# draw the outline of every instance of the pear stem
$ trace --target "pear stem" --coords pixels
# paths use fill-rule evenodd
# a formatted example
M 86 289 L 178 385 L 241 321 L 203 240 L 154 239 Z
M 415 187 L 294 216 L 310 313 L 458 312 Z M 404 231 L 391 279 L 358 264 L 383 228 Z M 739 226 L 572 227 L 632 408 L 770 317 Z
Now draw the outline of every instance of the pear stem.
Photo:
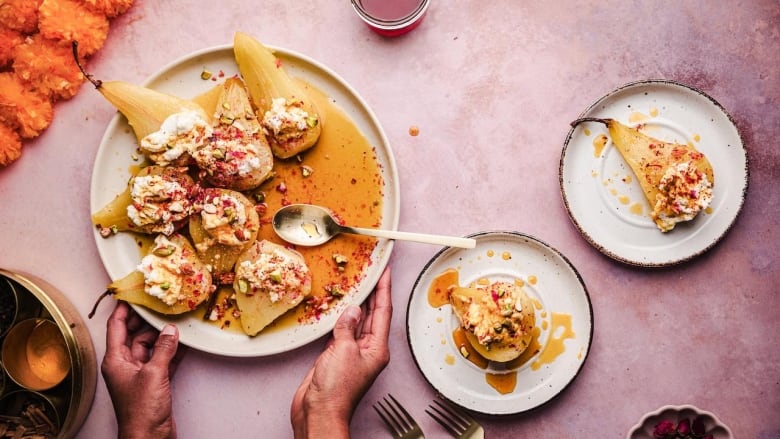
M 79 60 L 78 51 L 78 42 L 73 40 L 72 45 L 72 49 L 75 62 L 77 66 L 82 73 L 88 81 L 92 83 L 97 90 L 102 86 L 102 81 L 94 79 L 92 75 L 87 73 L 81 64 Z
M 580 118 L 570 123 L 571 127 L 575 127 L 581 123 L 586 122 L 592 122 L 601 123 L 605 125 L 609 125 L 609 119 L 597 118 L 590 117 L 586 117 L 584 118 Z
M 105 297 L 115 294 L 114 290 L 108 289 L 103 293 L 101 294 L 93 306 L 93 307 L 89 314 L 88 313 L 88 318 L 91 319 L 94 315 L 96 312 L 98 306 Z

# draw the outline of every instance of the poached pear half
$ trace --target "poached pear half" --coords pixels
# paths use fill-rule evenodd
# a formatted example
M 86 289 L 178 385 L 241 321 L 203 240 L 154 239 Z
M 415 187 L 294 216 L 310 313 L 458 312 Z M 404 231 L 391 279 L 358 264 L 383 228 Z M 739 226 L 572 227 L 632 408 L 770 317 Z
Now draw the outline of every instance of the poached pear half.
M 651 217 L 661 232 L 671 231 L 678 222 L 692 220 L 700 211 L 705 209 L 711 202 L 714 183 L 714 174 L 712 165 L 706 157 L 692 145 L 667 142 L 648 136 L 638 129 L 625 125 L 614 119 L 582 118 L 572 122 L 572 127 L 584 122 L 596 122 L 606 125 L 611 139 L 616 148 L 633 171 L 652 210 Z
M 203 262 L 211 266 L 214 273 L 228 273 L 233 271 L 234 265 L 240 254 L 255 242 L 260 226 L 259 216 L 253 203 L 242 193 L 225 189 L 211 188 L 201 190 L 194 203 L 194 211 L 189 220 L 189 232 L 196 251 Z
M 500 281 L 474 287 L 454 287 L 450 293 L 450 302 L 470 344 L 486 359 L 498 362 L 508 362 L 520 356 L 530 344 L 535 323 L 535 313 L 532 301 L 521 287 L 514 283 Z
M 143 258 L 137 269 L 126 276 L 111 283 L 101 298 L 111 294 L 116 299 L 143 306 L 159 313 L 171 315 L 192 311 L 209 298 L 215 289 L 212 283 L 212 277 L 205 264 L 200 261 L 193 247 L 183 235 L 175 234 L 170 236 L 158 235 L 148 254 Z
M 236 293 L 236 303 L 241 315 L 242 328 L 248 335 L 253 336 L 257 334 L 276 319 L 299 304 L 311 293 L 312 275 L 302 255 L 297 252 L 266 240 L 257 241 L 240 255 L 235 265 L 235 277 L 233 286 Z
M 289 76 L 278 58 L 268 48 L 248 34 L 237 32 L 234 36 L 234 50 L 235 58 L 254 104 L 257 108 L 258 117 L 265 129 L 274 155 L 282 159 L 292 157 L 315 145 L 321 133 L 322 121 L 314 102 L 308 95 L 303 85 Z

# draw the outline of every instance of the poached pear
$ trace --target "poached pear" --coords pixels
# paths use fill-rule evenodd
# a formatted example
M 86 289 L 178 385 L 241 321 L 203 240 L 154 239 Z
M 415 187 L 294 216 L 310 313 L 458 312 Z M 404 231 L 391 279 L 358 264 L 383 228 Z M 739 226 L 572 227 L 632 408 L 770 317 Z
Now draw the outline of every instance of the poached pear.
M 92 221 L 104 237 L 123 231 L 131 231 L 149 234 L 162 233 L 169 235 L 187 223 L 191 207 L 191 198 L 195 196 L 199 187 L 187 173 L 187 168 L 175 167 L 148 166 L 129 179 L 127 188 L 104 207 L 92 215 Z
M 535 313 L 532 301 L 520 286 L 509 282 L 494 282 L 488 285 L 479 285 L 475 287 L 454 287 L 450 293 L 450 300 L 453 310 L 465 332 L 468 341 L 484 358 L 497 362 L 508 362 L 520 356 L 530 344 L 535 323 Z
M 220 89 L 215 104 L 216 111 L 212 139 L 191 154 L 201 172 L 202 178 L 217 187 L 241 191 L 254 189 L 268 179 L 273 169 L 273 154 L 252 107 L 243 82 L 237 78 L 228 78 Z
M 189 220 L 189 233 L 197 253 L 201 260 L 212 267 L 214 273 L 231 273 L 235 263 L 240 254 L 252 244 L 256 239 L 260 226 L 259 216 L 253 203 L 244 195 L 239 192 L 216 188 L 207 188 L 200 192 L 194 203 L 194 211 Z
M 148 254 L 143 258 L 137 269 L 126 276 L 111 283 L 95 305 L 90 315 L 94 315 L 95 309 L 102 298 L 111 294 L 115 299 L 142 306 L 159 313 L 171 315 L 192 311 L 209 298 L 215 289 L 212 284 L 212 277 L 205 264 L 201 262 L 192 246 L 186 238 L 178 233 L 170 236 L 158 235 Z
M 274 155 L 282 159 L 292 157 L 315 145 L 321 133 L 322 121 L 314 102 L 308 95 L 303 85 L 289 76 L 285 70 L 280 60 L 276 58 L 272 51 L 248 34 L 237 32 L 234 36 L 234 55 L 253 102 L 257 108 L 258 117 L 265 129 Z
M 572 122 L 572 127 L 584 122 L 596 122 L 606 125 L 613 143 L 623 158 L 633 171 L 652 210 L 651 216 L 657 227 L 663 232 L 671 231 L 678 222 L 691 220 L 711 203 L 714 174 L 712 166 L 708 159 L 692 145 L 667 142 L 646 135 L 638 129 L 625 125 L 614 119 L 582 118 Z
M 253 336 L 257 334 L 276 319 L 299 304 L 311 293 L 312 275 L 302 255 L 297 252 L 266 240 L 254 242 L 245 252 L 240 255 L 235 265 L 235 277 L 233 286 L 236 293 L 236 303 L 241 315 L 240 320 L 246 334 Z

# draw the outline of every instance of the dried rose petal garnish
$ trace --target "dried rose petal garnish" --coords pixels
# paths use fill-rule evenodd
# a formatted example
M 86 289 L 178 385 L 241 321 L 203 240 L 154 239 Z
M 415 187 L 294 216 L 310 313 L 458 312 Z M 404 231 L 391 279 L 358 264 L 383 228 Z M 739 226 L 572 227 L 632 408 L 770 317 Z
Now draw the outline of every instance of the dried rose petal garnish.
M 676 427 L 674 422 L 669 420 L 663 420 L 656 424 L 653 431 L 653 437 L 657 439 L 713 439 L 713 434 L 707 434 L 703 416 L 699 416 L 692 420 L 685 418 L 680 420 Z

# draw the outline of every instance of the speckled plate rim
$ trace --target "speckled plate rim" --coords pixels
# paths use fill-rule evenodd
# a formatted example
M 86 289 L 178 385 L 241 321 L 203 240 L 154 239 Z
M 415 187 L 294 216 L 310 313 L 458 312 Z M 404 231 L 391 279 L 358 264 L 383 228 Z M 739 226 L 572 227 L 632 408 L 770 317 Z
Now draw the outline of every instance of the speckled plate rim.
M 661 245 L 669 251 L 661 251 L 656 256 L 645 254 L 640 257 L 627 251 L 621 244 L 610 243 L 592 227 L 588 226 L 584 217 L 587 213 L 575 212 L 572 207 L 571 190 L 567 187 L 571 185 L 567 180 L 567 164 L 569 147 L 575 137 L 582 132 L 580 127 L 571 127 L 565 139 L 559 165 L 559 182 L 561 195 L 568 215 L 580 233 L 592 246 L 605 255 L 619 262 L 640 267 L 664 267 L 676 265 L 689 261 L 705 253 L 713 247 L 725 236 L 735 223 L 743 207 L 748 188 L 749 176 L 749 161 L 742 137 L 736 124 L 731 116 L 720 103 L 703 91 L 676 81 L 664 79 L 647 79 L 627 83 L 607 93 L 597 100 L 577 117 L 614 117 L 621 120 L 618 115 L 597 115 L 611 99 L 641 87 L 655 86 L 673 90 L 676 89 L 699 99 L 706 105 L 711 105 L 713 110 L 719 117 L 719 122 L 733 129 L 734 148 L 743 160 L 728 162 L 729 171 L 739 175 L 734 184 L 740 186 L 730 193 L 728 212 L 722 214 L 730 216 L 717 227 L 707 230 L 709 238 L 705 244 L 685 248 L 680 252 L 675 249 L 673 245 Z M 716 173 L 716 190 L 718 190 L 718 177 L 720 173 Z M 712 151 L 704 151 L 711 157 Z M 662 238 L 661 232 L 657 231 L 660 240 Z M 690 223 L 700 221 L 699 217 Z M 672 230 L 670 234 L 679 231 Z
M 394 244 L 393 240 L 379 240 L 367 268 L 365 276 L 355 290 L 349 292 L 339 304 L 314 322 L 300 324 L 291 328 L 271 328 L 252 338 L 234 331 L 224 331 L 190 314 L 178 316 L 165 316 L 135 305 L 134 309 L 153 326 L 160 330 L 165 323 L 176 323 L 180 331 L 180 342 L 192 348 L 217 355 L 237 357 L 258 357 L 288 352 L 318 339 L 331 331 L 343 307 L 350 303 L 362 303 L 372 291 L 389 260 Z M 366 102 L 343 78 L 322 64 L 298 52 L 266 44 L 284 62 L 289 74 L 307 81 L 321 90 L 352 119 L 375 149 L 384 181 L 382 228 L 397 230 L 400 211 L 400 191 L 397 167 L 389 141 L 378 119 Z M 149 77 L 142 85 L 184 97 L 193 97 L 214 87 L 218 82 L 201 79 L 201 73 L 205 68 L 216 74 L 223 69 L 226 79 L 239 71 L 234 59 L 232 43 L 202 49 L 174 60 Z M 135 148 L 135 137 L 125 118 L 118 113 L 110 122 L 102 139 L 94 162 L 90 192 L 90 210 L 95 213 L 122 190 L 129 175 L 128 168 L 134 164 L 129 155 Z M 112 280 L 120 278 L 132 271 L 141 259 L 132 236 L 122 233 L 105 240 L 94 229 L 94 237 L 101 260 Z
M 652 430 L 657 422 L 664 420 L 664 413 L 669 413 L 669 416 L 675 415 L 675 422 L 679 421 L 678 415 L 683 412 L 688 411 L 695 413 L 698 416 L 703 416 L 708 419 L 704 421 L 708 426 L 708 430 L 716 429 L 720 429 L 723 434 L 719 434 L 713 439 L 733 439 L 733 434 L 729 427 L 724 423 L 713 413 L 688 404 L 682 405 L 665 405 L 653 411 L 647 413 L 630 429 L 626 435 L 626 439 L 653 439 Z M 649 434 L 641 435 L 649 429 L 651 430 Z
M 579 375 L 588 357 L 593 342 L 594 328 L 594 314 L 589 294 L 583 278 L 565 255 L 545 242 L 533 236 L 515 231 L 492 230 L 475 233 L 467 236 L 478 241 L 475 249 L 461 249 L 446 247 L 435 254 L 424 266 L 413 285 L 407 306 L 406 317 L 406 332 L 408 345 L 416 366 L 424 378 L 440 395 L 461 408 L 486 415 L 497 416 L 511 416 L 536 410 L 553 400 L 567 389 Z M 478 395 L 479 400 L 469 399 L 475 396 L 473 391 L 464 398 L 465 380 L 443 380 L 451 385 L 444 385 L 434 382 L 435 367 L 421 359 L 422 350 L 416 351 L 412 321 L 417 319 L 417 312 L 421 309 L 414 306 L 417 300 L 425 301 L 424 307 L 431 308 L 427 301 L 427 290 L 430 279 L 439 273 L 432 273 L 434 266 L 445 260 L 462 261 L 466 255 L 481 251 L 480 245 L 484 240 L 502 239 L 514 244 L 534 246 L 547 252 L 567 271 L 568 281 L 578 287 L 574 297 L 583 301 L 584 307 L 578 310 L 587 315 L 580 324 L 588 327 L 583 339 L 576 366 L 565 370 L 567 376 L 562 376 L 550 393 L 534 398 L 540 387 L 547 387 L 551 378 L 547 377 L 529 393 L 518 393 L 517 390 L 508 395 L 501 395 L 491 388 L 489 393 Z M 479 370 L 474 366 L 468 366 L 470 379 L 477 375 L 484 380 L 484 372 Z M 445 305 L 433 311 L 441 314 L 452 315 L 450 305 Z M 467 360 L 455 356 L 455 361 L 464 364 L 468 364 Z M 536 261 L 540 264 L 553 264 L 549 259 Z M 547 365 L 544 374 L 551 373 Z M 460 265 L 453 261 L 452 266 Z M 518 376 L 518 384 L 522 380 Z M 494 258 L 501 259 L 497 254 Z

